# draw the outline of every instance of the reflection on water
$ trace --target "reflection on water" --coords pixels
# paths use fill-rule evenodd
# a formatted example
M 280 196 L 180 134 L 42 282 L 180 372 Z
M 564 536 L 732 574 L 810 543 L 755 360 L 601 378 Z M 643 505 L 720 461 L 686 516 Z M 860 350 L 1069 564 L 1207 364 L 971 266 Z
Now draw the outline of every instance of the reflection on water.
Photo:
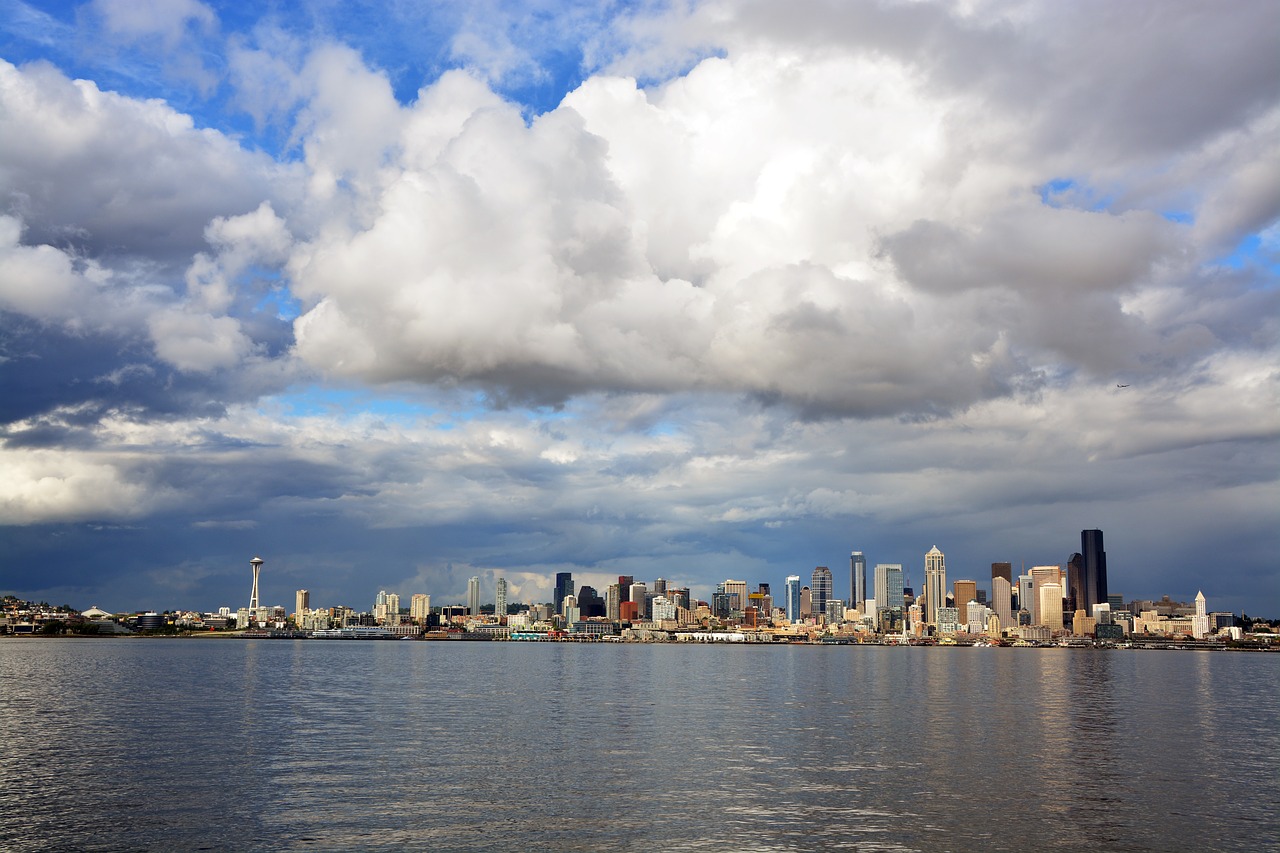
M 828 647 L 773 648 L 171 640 L 138 641 L 15 640 L 0 642 L 0 849 L 499 849 L 646 849 L 1073 850 L 1255 849 L 1277 836 L 1278 674 L 1274 656 L 1186 653 Z

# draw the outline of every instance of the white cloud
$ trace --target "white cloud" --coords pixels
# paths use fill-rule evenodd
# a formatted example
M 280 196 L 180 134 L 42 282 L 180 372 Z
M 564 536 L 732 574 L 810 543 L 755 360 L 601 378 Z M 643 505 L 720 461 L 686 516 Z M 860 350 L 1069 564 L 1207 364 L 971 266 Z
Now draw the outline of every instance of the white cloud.
M 133 38 L 159 36 L 167 45 L 174 46 L 184 37 L 189 26 L 207 29 L 216 26 L 217 17 L 212 8 L 198 0 L 93 0 L 92 7 L 102 17 L 106 30 L 111 34 Z
M 252 351 L 252 342 L 241 330 L 240 323 L 232 317 L 219 317 L 180 310 L 163 310 L 152 314 L 148 322 L 151 336 L 157 355 L 164 361 L 185 372 L 206 373 L 235 366 Z

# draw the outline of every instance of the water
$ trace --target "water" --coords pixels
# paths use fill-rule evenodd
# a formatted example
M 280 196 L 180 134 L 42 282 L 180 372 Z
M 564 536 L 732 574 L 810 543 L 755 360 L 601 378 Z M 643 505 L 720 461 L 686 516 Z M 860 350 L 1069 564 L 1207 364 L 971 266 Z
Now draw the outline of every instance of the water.
M 844 647 L 762 647 L 393 642 L 12 639 L 0 641 L 0 850 L 164 850 L 540 849 L 968 851 L 1097 849 L 1119 851 L 1276 849 L 1279 845 L 1280 656 L 1242 653 Z

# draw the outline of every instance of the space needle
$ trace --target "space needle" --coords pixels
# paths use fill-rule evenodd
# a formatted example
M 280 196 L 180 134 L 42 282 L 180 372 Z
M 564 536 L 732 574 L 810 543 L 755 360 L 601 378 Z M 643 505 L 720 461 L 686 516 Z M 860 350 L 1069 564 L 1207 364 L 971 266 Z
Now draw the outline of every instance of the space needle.
M 251 596 L 249 605 L 250 617 L 251 620 L 256 620 L 259 607 L 259 576 L 261 568 L 264 562 L 260 557 L 255 556 L 250 562 L 253 574 L 253 580 Z

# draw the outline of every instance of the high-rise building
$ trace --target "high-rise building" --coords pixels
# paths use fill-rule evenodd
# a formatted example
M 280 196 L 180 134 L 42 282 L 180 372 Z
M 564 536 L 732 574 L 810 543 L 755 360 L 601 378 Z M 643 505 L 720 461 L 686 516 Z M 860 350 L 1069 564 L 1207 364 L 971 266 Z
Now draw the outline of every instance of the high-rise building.
M 1204 639 L 1207 635 L 1209 631 L 1209 620 L 1207 612 L 1207 601 L 1202 591 L 1198 591 L 1195 601 L 1195 613 L 1192 619 L 1192 631 L 1194 639 Z
M 620 584 L 615 583 L 608 586 L 606 592 L 606 615 L 609 620 L 617 623 L 620 619 L 621 589 Z
M 1018 608 L 1025 611 L 1029 614 L 1034 614 L 1035 610 L 1033 599 L 1033 592 L 1034 584 L 1032 576 L 1029 572 L 1019 575 L 1017 588 L 1018 592 Z
M 816 566 L 812 573 L 811 584 L 811 602 L 814 614 L 825 615 L 827 603 L 832 597 L 833 589 L 833 577 L 829 568 L 825 566 Z
M 474 618 L 479 616 L 480 612 L 480 581 L 478 576 L 472 576 L 468 581 L 468 615 Z
M 968 621 L 968 612 L 967 607 L 970 602 L 977 600 L 977 585 L 975 580 L 958 580 L 953 583 L 954 602 L 962 621 Z
M 801 584 L 800 577 L 796 575 L 786 577 L 784 585 L 784 607 L 786 619 L 792 623 L 800 622 L 800 602 Z
M 388 593 L 384 590 L 380 590 L 376 595 L 373 611 L 375 622 L 379 624 L 385 622 L 387 615 L 387 601 Z
M 1063 593 L 1061 584 L 1057 582 L 1047 582 L 1040 586 L 1038 592 L 1038 607 L 1042 621 L 1039 623 L 1049 628 L 1051 632 L 1063 630 L 1064 625 L 1062 605 L 1063 599 Z
M 306 614 L 310 608 L 310 595 L 308 590 L 304 589 L 296 590 L 295 597 L 295 614 L 299 619 Z
M 894 610 L 902 610 L 905 606 L 905 571 L 901 565 L 892 563 L 887 570 L 885 592 L 887 600 L 885 605 Z
M 495 616 L 500 619 L 506 618 L 507 610 L 508 583 L 504 577 L 498 577 L 495 583 Z
M 411 619 L 418 624 L 425 625 L 430 614 L 431 604 L 431 597 L 427 594 L 415 594 L 411 596 L 410 613 Z
M 1084 563 L 1083 556 L 1079 553 L 1073 553 L 1069 558 L 1066 565 L 1066 591 L 1065 610 L 1072 611 L 1078 609 L 1089 610 L 1080 604 L 1086 599 L 1086 592 L 1084 588 Z
M 1014 625 L 1012 606 L 1012 590 L 1010 580 L 998 574 L 992 580 L 992 609 L 999 620 L 1002 630 L 1010 630 Z
M 1083 559 L 1083 601 L 1078 601 L 1076 605 L 1090 611 L 1093 604 L 1108 603 L 1107 565 L 1102 531 L 1094 529 L 1081 531 L 1081 552 Z
M 748 585 L 746 581 L 728 579 L 723 583 L 724 591 L 729 597 L 728 606 L 730 611 L 743 612 L 748 605 Z
M 813 616 L 812 599 L 812 595 L 810 587 L 807 584 L 800 589 L 800 613 L 802 621 Z
M 666 579 L 660 577 L 654 580 L 654 592 L 660 595 L 666 596 L 668 583 Z
M 1055 618 L 1050 614 L 1046 613 L 1041 609 L 1045 600 L 1041 594 L 1041 589 L 1047 584 L 1054 584 L 1059 594 L 1059 600 L 1054 608 L 1058 611 L 1057 622 L 1061 628 L 1063 603 L 1061 600 L 1062 590 L 1061 580 L 1062 570 L 1060 566 L 1037 566 L 1032 568 L 1031 573 L 1032 582 L 1031 597 L 1032 607 L 1028 608 L 1032 614 L 1032 623 L 1038 625 L 1049 625 L 1048 619 Z
M 395 626 L 400 624 L 400 602 L 399 595 L 395 593 L 387 593 L 385 607 L 385 623 L 390 625 Z
M 937 609 L 946 605 L 946 582 L 945 555 L 934 545 L 925 556 L 925 619 L 927 623 L 936 624 L 937 620 Z M 877 600 L 881 595 L 877 589 Z
M 851 606 L 861 610 L 867 596 L 866 581 L 866 560 L 862 551 L 851 551 Z
M 1013 586 L 1012 564 L 1008 562 L 993 562 L 991 565 L 991 578 L 1002 577 Z
M 561 614 L 565 596 L 574 594 L 574 585 L 572 574 L 568 572 L 561 572 L 555 574 L 555 585 L 553 597 L 553 603 L 556 614 Z
M 904 604 L 903 581 L 903 572 L 901 564 L 876 564 L 873 571 L 873 582 L 874 598 L 878 608 L 902 608 Z
M 583 619 L 606 616 L 606 601 L 598 595 L 594 587 L 585 584 L 580 587 L 576 596 L 577 604 Z
M 647 586 L 643 583 L 632 583 L 629 588 L 629 601 L 636 605 L 636 614 L 638 619 L 642 621 L 650 619 L 650 614 L 646 608 L 646 600 L 648 591 Z
M 630 588 L 635 582 L 634 576 L 618 576 L 618 582 L 620 593 L 620 602 L 630 601 L 632 599 L 629 598 Z

